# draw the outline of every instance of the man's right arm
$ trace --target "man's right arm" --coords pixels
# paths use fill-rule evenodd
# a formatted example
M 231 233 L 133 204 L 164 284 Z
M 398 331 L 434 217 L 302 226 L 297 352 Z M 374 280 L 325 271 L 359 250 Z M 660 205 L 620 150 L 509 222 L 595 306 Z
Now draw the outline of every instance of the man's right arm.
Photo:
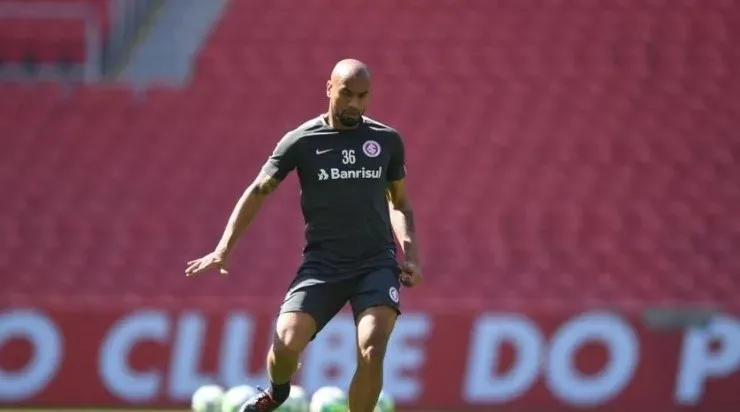
M 223 259 L 227 259 L 240 237 L 258 213 L 266 197 L 275 191 L 281 182 L 262 171 L 251 185 L 246 189 L 238 201 L 230 216 L 223 234 L 215 250 Z
M 225 260 L 231 252 L 242 234 L 256 216 L 267 196 L 274 192 L 282 180 L 297 166 L 297 158 L 295 145 L 297 140 L 294 134 L 288 133 L 278 142 L 272 154 L 262 168 L 261 172 L 251 185 L 245 190 L 236 205 L 229 219 L 221 239 L 218 244 L 215 251 Z

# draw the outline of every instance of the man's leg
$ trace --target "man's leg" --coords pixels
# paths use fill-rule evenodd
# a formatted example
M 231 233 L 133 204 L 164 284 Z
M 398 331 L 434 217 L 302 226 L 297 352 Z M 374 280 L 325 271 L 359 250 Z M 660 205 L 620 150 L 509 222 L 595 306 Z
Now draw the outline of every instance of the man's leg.
M 317 324 L 313 316 L 304 312 L 287 312 L 279 315 L 272 344 L 267 357 L 267 369 L 271 384 L 270 394 L 280 403 L 284 403 L 290 392 L 290 382 L 297 369 L 300 355 L 317 331 Z
M 397 274 L 390 269 L 371 272 L 362 280 L 358 292 L 351 300 L 357 326 L 357 367 L 349 389 L 349 412 L 373 412 L 383 385 L 383 371 L 384 359 L 387 345 L 399 314 L 399 299 Z
M 298 284 L 289 291 L 281 308 L 281 312 L 277 320 L 275 333 L 272 344 L 267 357 L 267 368 L 271 386 L 270 389 L 250 400 L 242 406 L 241 412 L 272 412 L 284 402 L 290 394 L 291 380 L 297 369 L 299 357 L 307 345 L 324 326 L 331 320 L 347 301 L 347 297 L 342 293 L 341 285 L 326 283 L 315 284 L 310 282 L 306 284 Z

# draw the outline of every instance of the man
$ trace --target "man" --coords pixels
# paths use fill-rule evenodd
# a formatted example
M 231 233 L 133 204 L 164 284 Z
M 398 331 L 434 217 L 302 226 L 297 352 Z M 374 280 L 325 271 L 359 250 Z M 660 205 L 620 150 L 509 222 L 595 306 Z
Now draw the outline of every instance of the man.
M 288 398 L 292 378 L 298 367 L 299 356 L 309 343 L 349 300 L 357 325 L 357 367 L 349 389 L 349 411 L 354 412 L 372 412 L 382 387 L 383 360 L 388 341 L 399 313 L 399 282 L 408 288 L 417 285 L 422 278 L 412 212 L 404 181 L 405 175 L 404 145 L 396 130 L 363 116 L 370 96 L 370 74 L 365 64 L 352 58 L 337 63 L 327 84 L 328 112 L 303 124 L 286 134 L 279 142 L 257 178 L 247 189 L 237 204 L 215 251 L 189 263 L 185 273 L 190 276 L 215 268 L 227 275 L 226 263 L 239 237 L 254 218 L 267 196 L 272 193 L 291 170 L 297 169 L 301 187 L 301 206 L 306 225 L 306 243 L 301 264 L 284 300 L 277 320 L 276 331 L 267 359 L 267 368 L 272 387 L 242 405 L 241 412 L 270 412 L 280 406 Z M 400 267 L 396 260 L 393 231 L 406 257 Z

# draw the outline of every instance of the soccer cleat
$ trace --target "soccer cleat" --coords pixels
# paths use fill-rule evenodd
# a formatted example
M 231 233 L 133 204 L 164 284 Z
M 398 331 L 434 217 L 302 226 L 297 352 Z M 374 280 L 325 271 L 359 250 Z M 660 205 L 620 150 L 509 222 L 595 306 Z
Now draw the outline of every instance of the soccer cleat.
M 281 405 L 273 399 L 269 393 L 265 391 L 258 387 L 257 389 L 260 390 L 260 393 L 247 401 L 239 410 L 239 412 L 271 412 L 277 409 Z

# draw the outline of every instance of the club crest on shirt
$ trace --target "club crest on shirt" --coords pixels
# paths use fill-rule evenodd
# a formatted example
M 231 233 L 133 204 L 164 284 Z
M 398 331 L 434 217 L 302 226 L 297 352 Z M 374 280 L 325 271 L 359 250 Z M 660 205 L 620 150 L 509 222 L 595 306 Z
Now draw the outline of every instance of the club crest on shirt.
M 374 158 L 378 156 L 381 152 L 381 147 L 376 141 L 372 140 L 367 140 L 362 147 L 363 153 L 370 158 Z

